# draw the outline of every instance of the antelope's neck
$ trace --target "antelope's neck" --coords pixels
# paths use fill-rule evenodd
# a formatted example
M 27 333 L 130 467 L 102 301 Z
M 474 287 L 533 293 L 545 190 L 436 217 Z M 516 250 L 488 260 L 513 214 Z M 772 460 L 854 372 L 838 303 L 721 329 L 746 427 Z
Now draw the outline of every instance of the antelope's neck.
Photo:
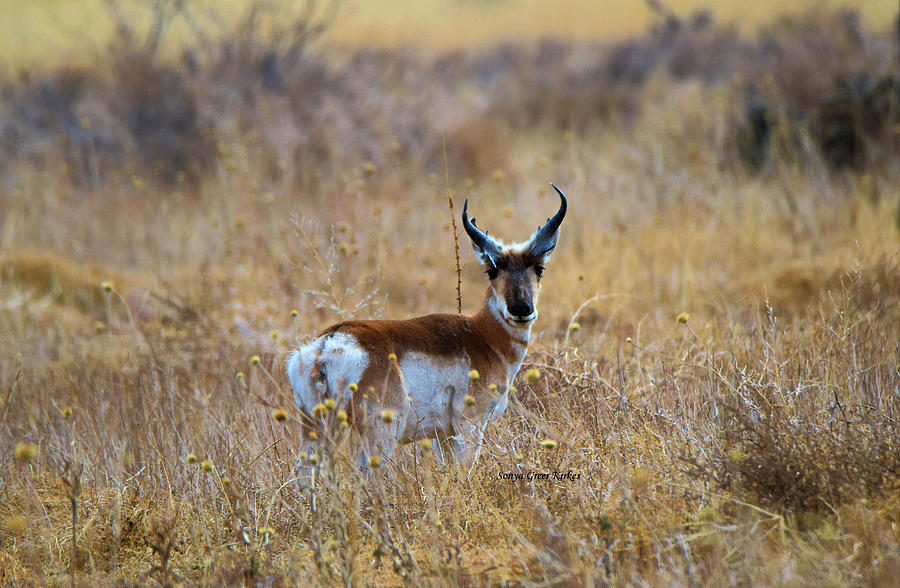
M 518 327 L 511 324 L 505 319 L 502 309 L 502 304 L 493 288 L 489 287 L 487 291 L 483 305 L 472 318 L 475 325 L 498 356 L 504 360 L 508 367 L 510 383 L 517 372 L 525 356 L 530 339 L 532 322 L 525 327 Z

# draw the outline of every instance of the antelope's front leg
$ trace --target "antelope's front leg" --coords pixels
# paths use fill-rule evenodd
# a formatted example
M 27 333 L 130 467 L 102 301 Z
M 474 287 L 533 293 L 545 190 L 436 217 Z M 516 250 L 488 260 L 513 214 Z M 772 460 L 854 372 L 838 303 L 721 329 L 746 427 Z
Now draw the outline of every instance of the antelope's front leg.
M 370 374 L 354 394 L 354 419 L 356 423 L 358 435 L 358 446 L 356 450 L 356 460 L 362 469 L 366 470 L 375 462 L 380 463 L 391 458 L 405 428 L 410 409 L 403 373 L 396 362 L 392 362 L 384 375 Z M 373 382 L 380 384 L 378 388 Z
M 465 457 L 466 449 L 466 444 L 465 439 L 457 435 L 438 434 L 438 436 L 432 440 L 432 449 L 438 463 L 442 465 L 449 463 L 458 463 Z

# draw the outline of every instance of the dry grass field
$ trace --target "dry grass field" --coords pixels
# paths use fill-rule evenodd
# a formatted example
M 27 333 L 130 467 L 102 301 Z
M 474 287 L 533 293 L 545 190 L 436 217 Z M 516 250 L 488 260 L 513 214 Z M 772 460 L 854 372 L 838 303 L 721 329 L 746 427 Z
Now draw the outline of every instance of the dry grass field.
M 331 47 L 319 42 L 315 18 L 238 25 L 172 59 L 151 34 L 125 28 L 88 64 L 63 64 L 3 75 L 0 97 L 0 585 L 464 585 L 893 586 L 900 575 L 900 54 L 895 31 L 836 9 L 775 20 L 748 34 L 678 9 L 678 17 L 648 10 L 644 30 L 620 41 L 530 39 L 445 50 Z M 534 339 L 506 414 L 488 430 L 484 449 L 475 464 L 441 465 L 421 445 L 407 445 L 366 479 L 347 462 L 345 432 L 326 436 L 311 489 L 296 482 L 300 426 L 283 366 L 287 351 L 343 318 L 401 317 L 456 310 L 457 279 L 448 191 L 459 214 L 464 197 L 481 226 L 508 240 L 524 239 L 557 208 L 550 180 L 570 196 L 560 244 L 545 272 Z M 460 238 L 463 312 L 476 310 L 487 282 L 463 233 Z

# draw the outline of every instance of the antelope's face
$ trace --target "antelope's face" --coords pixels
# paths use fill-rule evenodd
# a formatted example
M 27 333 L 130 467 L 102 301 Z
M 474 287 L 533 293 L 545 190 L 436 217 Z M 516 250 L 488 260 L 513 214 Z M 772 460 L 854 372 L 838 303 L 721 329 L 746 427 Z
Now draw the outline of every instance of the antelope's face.
M 524 243 L 508 246 L 477 229 L 475 217 L 469 220 L 467 213 L 467 200 L 463 210 L 463 224 L 489 277 L 498 312 L 511 327 L 528 328 L 537 317 L 536 307 L 544 265 L 554 249 L 559 238 L 559 228 L 567 210 L 567 202 L 563 193 L 553 185 L 559 195 L 561 202 L 558 212 L 541 227 Z
M 499 309 L 503 317 L 513 327 L 528 327 L 537 317 L 536 308 L 540 285 L 540 278 L 545 258 L 536 258 L 526 251 L 517 250 L 517 248 L 506 248 L 497 265 L 488 267 L 487 271 Z

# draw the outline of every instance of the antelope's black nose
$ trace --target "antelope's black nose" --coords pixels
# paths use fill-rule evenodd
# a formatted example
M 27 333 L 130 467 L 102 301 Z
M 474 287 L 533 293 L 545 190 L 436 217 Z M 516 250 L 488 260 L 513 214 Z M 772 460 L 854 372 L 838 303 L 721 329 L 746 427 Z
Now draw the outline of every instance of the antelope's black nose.
M 533 314 L 534 310 L 533 306 L 523 301 L 517 301 L 508 305 L 507 308 L 509 312 L 513 317 L 525 319 Z

